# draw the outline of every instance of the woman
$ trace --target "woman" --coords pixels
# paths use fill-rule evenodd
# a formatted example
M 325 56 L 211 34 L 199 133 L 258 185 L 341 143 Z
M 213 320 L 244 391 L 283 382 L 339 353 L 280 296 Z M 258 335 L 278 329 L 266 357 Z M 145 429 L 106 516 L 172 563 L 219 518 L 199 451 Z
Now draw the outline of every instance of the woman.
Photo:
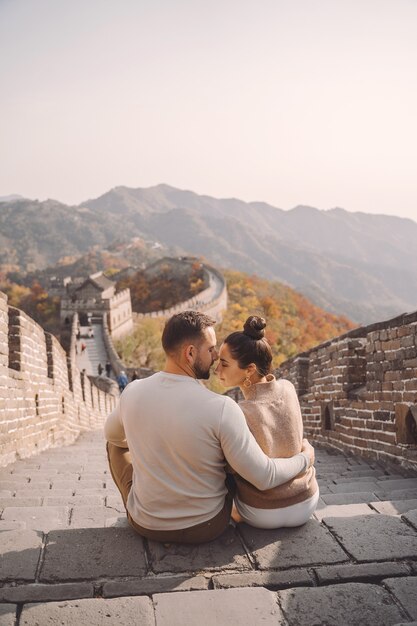
M 303 428 L 300 407 L 295 389 L 291 382 L 283 379 L 277 380 L 270 372 L 272 357 L 271 348 L 264 337 L 265 319 L 251 315 L 245 322 L 243 332 L 234 332 L 225 339 L 220 349 L 218 366 L 215 371 L 223 385 L 227 387 L 240 386 L 245 399 L 239 404 L 243 411 L 250 429 L 263 451 L 270 457 L 289 457 L 299 452 L 302 446 Z M 305 473 L 276 488 L 262 492 L 236 474 L 237 493 L 235 499 L 235 504 L 237 511 L 236 521 L 243 521 L 258 528 L 274 528 L 301 525 L 307 521 L 316 508 L 319 496 L 319 491 L 313 466 Z

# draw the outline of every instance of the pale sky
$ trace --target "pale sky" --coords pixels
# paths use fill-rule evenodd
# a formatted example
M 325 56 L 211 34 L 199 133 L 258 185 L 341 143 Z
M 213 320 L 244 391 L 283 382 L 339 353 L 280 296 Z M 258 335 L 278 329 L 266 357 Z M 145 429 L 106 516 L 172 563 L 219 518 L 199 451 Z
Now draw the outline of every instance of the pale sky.
M 338 206 L 348 210 L 390 214 L 417 219 L 417 0 L 0 0 L 0 196 L 15 193 L 42 200 L 50 197 L 72 205 L 100 195 L 115 186 L 146 187 L 162 183 L 208 195 L 263 201 L 287 210 L 301 203 L 325 209 Z

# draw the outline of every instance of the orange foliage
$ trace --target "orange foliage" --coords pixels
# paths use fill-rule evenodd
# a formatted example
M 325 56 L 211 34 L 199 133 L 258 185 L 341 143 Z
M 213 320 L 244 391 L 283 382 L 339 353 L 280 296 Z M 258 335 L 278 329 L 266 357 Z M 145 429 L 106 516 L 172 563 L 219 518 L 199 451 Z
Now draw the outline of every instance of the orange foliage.
M 5 283 L 1 285 L 1 289 L 8 297 L 8 303 L 13 306 L 22 310 L 39 324 L 46 330 L 55 334 L 59 334 L 60 326 L 60 320 L 59 311 L 60 305 L 58 297 L 51 297 L 37 281 L 34 281 L 30 288 L 13 283 Z
M 274 357 L 272 366 L 276 367 L 286 359 L 338 335 L 342 334 L 355 327 L 353 323 L 345 317 L 329 313 L 311 303 L 309 300 L 291 288 L 279 283 L 266 280 L 239 272 L 225 270 L 225 274 L 228 286 L 229 306 L 222 322 L 218 328 L 217 333 L 220 340 L 231 332 L 242 329 L 244 322 L 248 316 L 253 314 L 262 316 L 267 320 L 266 337 L 271 345 Z

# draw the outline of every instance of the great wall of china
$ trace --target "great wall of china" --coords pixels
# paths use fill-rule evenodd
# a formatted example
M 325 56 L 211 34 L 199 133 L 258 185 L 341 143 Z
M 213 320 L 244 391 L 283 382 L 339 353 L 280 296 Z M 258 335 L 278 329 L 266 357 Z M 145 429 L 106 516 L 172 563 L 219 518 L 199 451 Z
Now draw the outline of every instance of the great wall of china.
M 387 321 L 355 329 L 294 357 L 282 364 L 276 374 L 291 380 L 296 387 L 302 408 L 306 434 L 311 440 L 342 450 L 381 460 L 394 460 L 417 468 L 417 313 L 403 315 Z M 55 337 L 46 333 L 24 313 L 7 305 L 6 295 L 0 293 L 0 404 L 2 415 L 0 427 L 0 466 L 9 463 L 17 458 L 29 456 L 48 447 L 71 443 L 81 431 L 95 428 L 100 425 L 115 403 L 114 391 L 103 386 L 97 378 L 86 375 L 76 367 L 75 340 L 77 317 L 73 316 L 66 353 Z M 167 317 L 185 308 L 199 308 L 218 318 L 227 305 L 227 290 L 223 276 L 212 267 L 206 267 L 211 276 L 209 288 L 193 299 L 179 304 L 171 309 L 152 313 L 150 317 Z M 103 337 L 109 359 L 116 376 L 124 367 L 114 348 L 106 316 L 103 320 Z
M 0 293 L 0 466 L 4 466 L 20 458 L 26 458 L 48 448 L 71 444 L 84 431 L 96 429 L 102 425 L 106 416 L 115 406 L 117 391 L 101 377 L 89 376 L 77 366 L 76 334 L 78 326 L 78 316 L 76 306 L 71 313 L 71 322 L 65 330 L 65 350 L 54 336 L 46 332 L 22 311 L 8 305 L 6 294 Z M 171 309 L 150 314 L 151 317 L 167 317 L 179 311 L 198 307 L 220 320 L 222 310 L 227 309 L 227 288 L 222 274 L 210 266 L 205 266 L 210 286 L 193 299 L 180 303 Z M 107 354 L 115 375 L 125 368 L 113 346 L 113 336 L 109 322 L 110 310 L 102 317 L 102 332 Z M 91 308 L 91 302 L 86 303 L 87 308 Z M 112 298 L 117 301 L 117 294 Z M 127 295 L 123 292 L 124 301 Z
M 301 403 L 306 435 L 313 440 L 341 450 L 384 461 L 397 461 L 417 467 L 417 312 L 402 315 L 386 321 L 358 328 L 295 356 L 281 365 L 277 375 L 287 378 L 294 383 Z
M 115 405 L 115 396 L 98 388 L 91 379 L 80 372 L 75 363 L 75 319 L 71 332 L 70 347 L 68 355 L 57 339 L 45 331 L 22 311 L 8 305 L 6 296 L 0 292 L 0 405 L 1 411 L 0 434 L 0 465 L 5 465 L 19 458 L 27 457 L 49 447 L 69 444 L 75 440 L 81 431 L 93 429 L 101 425 L 106 415 Z

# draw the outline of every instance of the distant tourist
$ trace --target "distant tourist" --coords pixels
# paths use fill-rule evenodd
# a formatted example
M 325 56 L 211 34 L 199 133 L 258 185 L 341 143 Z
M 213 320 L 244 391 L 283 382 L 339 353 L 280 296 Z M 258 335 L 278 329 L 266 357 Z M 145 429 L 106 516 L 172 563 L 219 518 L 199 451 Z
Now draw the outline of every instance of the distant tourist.
M 133 381 L 138 379 L 138 375 L 136 370 L 134 370 L 131 377 L 131 381 L 133 382 Z
M 276 380 L 274 375 L 270 373 L 272 358 L 271 347 L 264 336 L 266 324 L 265 319 L 251 315 L 246 321 L 242 332 L 234 332 L 227 336 L 220 348 L 219 361 L 215 371 L 223 385 L 227 387 L 239 386 L 245 399 L 239 404 L 244 414 L 249 427 L 263 451 L 270 457 L 287 457 L 302 451 L 303 425 L 299 402 L 293 383 L 284 379 Z M 237 491 L 235 502 L 238 515 L 234 514 L 235 521 L 242 521 L 259 528 L 273 528 L 298 526 L 304 524 L 310 517 L 316 508 L 319 497 L 319 490 L 315 475 L 315 470 L 312 465 L 309 470 L 284 484 L 266 492 L 261 491 L 235 473 Z
M 86 349 L 86 345 L 83 341 L 81 344 L 81 353 L 85 353 L 84 352 Z
M 98 375 L 101 376 L 103 371 L 103 367 L 100 362 L 98 365 Z
M 251 433 L 242 410 L 231 398 L 209 391 L 198 379 L 209 379 L 211 368 L 218 356 L 214 328 L 215 320 L 200 312 L 186 311 L 175 315 L 167 321 L 161 338 L 166 357 L 164 369 L 127 387 L 117 405 L 105 423 L 108 459 L 112 475 L 126 507 L 129 523 L 139 534 L 152 540 L 164 542 L 199 543 L 212 540 L 221 535 L 229 524 L 235 488 L 234 478 L 224 470 L 227 463 L 245 479 L 261 490 L 273 489 L 308 471 L 314 460 L 313 449 L 306 440 L 301 451 L 290 458 L 269 458 L 262 450 Z
M 94 332 L 92 327 L 91 326 L 88 330 L 88 336 L 89 338 L 93 338 L 94 336 Z
M 105 365 L 106 372 L 106 376 L 109 377 L 110 377 L 111 373 L 111 365 L 109 361 L 107 361 Z
M 129 381 L 128 380 L 126 373 L 123 371 L 122 370 L 117 378 L 117 380 L 120 392 L 122 392 L 128 384 Z

